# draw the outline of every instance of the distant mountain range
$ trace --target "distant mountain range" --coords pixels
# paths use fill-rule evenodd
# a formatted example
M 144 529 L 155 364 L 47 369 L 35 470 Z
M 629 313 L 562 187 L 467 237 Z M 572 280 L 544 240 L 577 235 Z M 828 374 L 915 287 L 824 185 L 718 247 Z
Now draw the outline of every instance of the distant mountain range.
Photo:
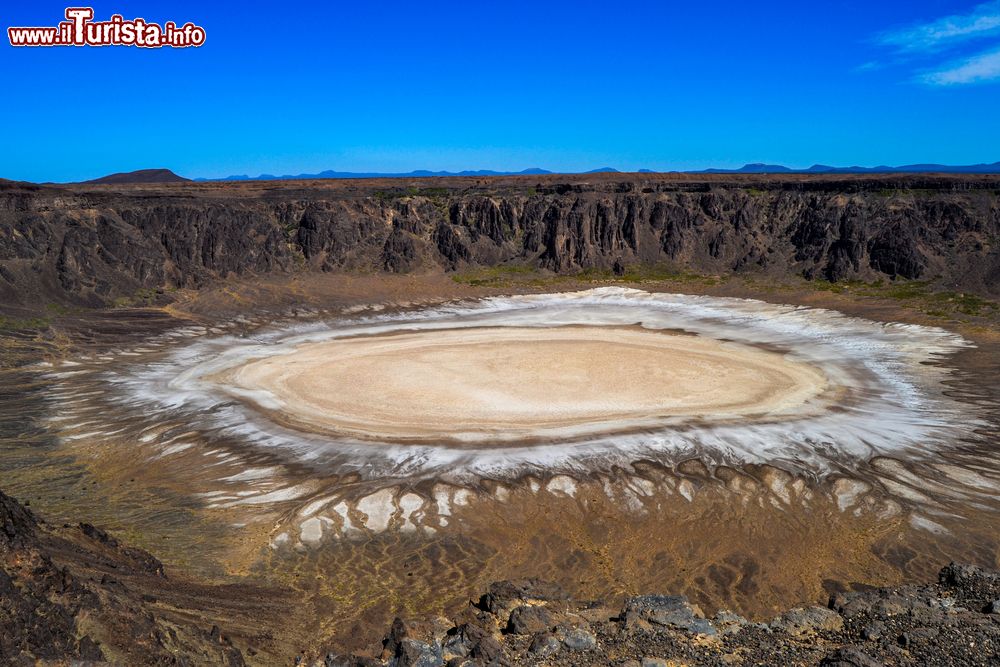
M 313 174 L 283 175 L 262 174 L 257 176 L 235 175 L 222 178 L 201 178 L 189 179 L 179 176 L 168 169 L 149 169 L 115 174 L 84 182 L 91 184 L 163 183 L 196 181 L 200 182 L 317 179 L 419 178 L 432 177 L 481 177 L 523 175 L 544 175 L 567 172 L 554 172 L 540 168 L 531 168 L 520 171 L 468 170 L 458 172 L 419 170 L 404 173 L 362 172 L 344 172 L 329 170 Z M 895 173 L 939 173 L 1000 174 L 1000 161 L 989 164 L 954 166 L 935 164 L 915 164 L 892 167 L 888 166 L 864 167 L 859 166 L 839 167 L 817 164 L 805 169 L 795 169 L 780 165 L 760 163 L 750 163 L 735 169 L 713 168 L 679 173 L 710 174 L 864 174 Z M 608 166 L 579 173 L 621 173 L 617 170 Z M 669 173 L 640 168 L 637 173 Z
M 805 169 L 795 169 L 780 165 L 752 163 L 733 169 L 714 168 L 688 171 L 682 173 L 731 174 L 746 173 L 750 174 L 789 173 L 815 174 L 898 173 L 1000 173 L 1000 162 L 961 166 L 952 166 L 936 164 L 916 164 L 893 167 L 889 166 L 863 167 L 859 166 L 839 167 L 817 164 Z M 355 172 L 324 171 L 319 173 L 277 176 L 268 174 L 257 176 L 238 175 L 217 179 L 196 178 L 195 181 L 287 180 L 292 179 L 348 179 L 377 178 L 491 176 L 526 175 L 542 175 L 566 172 L 554 172 L 540 168 L 531 168 L 520 171 L 469 170 L 457 172 L 419 170 L 403 173 Z M 578 173 L 621 173 L 609 166 Z M 639 169 L 637 173 L 658 173 L 649 169 Z
M 851 174 L 878 173 L 983 173 L 987 174 L 1000 173 L 1000 161 L 990 164 L 982 164 L 959 166 L 953 166 L 937 164 L 913 164 L 894 167 L 890 166 L 863 167 L 859 166 L 837 167 L 817 164 L 805 169 L 795 169 L 780 165 L 775 165 L 760 163 L 750 163 L 736 169 L 727 169 L 713 168 L 685 173 L 747 173 L 768 174 L 773 173 L 832 174 L 838 173 Z
M 262 174 L 258 176 L 236 175 L 216 179 L 196 178 L 195 181 L 233 181 L 256 180 L 287 180 L 310 179 L 345 179 L 427 177 L 477 177 L 523 175 L 544 175 L 558 173 L 539 168 L 529 168 L 521 171 L 467 170 L 457 172 L 441 171 L 418 170 L 394 173 L 386 172 L 344 172 L 329 170 L 313 174 L 284 175 L 280 176 L 268 174 Z M 580 173 L 594 173 L 617 172 L 618 170 L 608 167 L 604 167 Z

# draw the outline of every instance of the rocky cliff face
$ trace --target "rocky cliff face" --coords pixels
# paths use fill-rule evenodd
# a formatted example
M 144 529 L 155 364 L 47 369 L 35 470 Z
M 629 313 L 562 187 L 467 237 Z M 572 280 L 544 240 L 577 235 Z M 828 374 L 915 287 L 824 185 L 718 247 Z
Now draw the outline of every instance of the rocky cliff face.
M 784 177 L 600 176 L 255 183 L 46 187 L 0 182 L 0 302 L 27 304 L 53 298 L 97 305 L 142 289 L 197 286 L 225 276 L 298 271 L 371 271 L 406 272 L 517 264 L 563 273 L 659 262 L 680 269 L 716 274 L 750 272 L 831 280 L 893 278 L 939 280 L 950 288 L 1000 294 L 1000 176 Z

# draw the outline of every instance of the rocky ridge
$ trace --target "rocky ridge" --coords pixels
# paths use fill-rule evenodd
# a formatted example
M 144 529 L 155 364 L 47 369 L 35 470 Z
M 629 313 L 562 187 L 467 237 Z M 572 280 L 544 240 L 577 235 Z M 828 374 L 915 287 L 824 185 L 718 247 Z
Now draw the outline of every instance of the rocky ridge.
M 414 621 L 396 619 L 382 643 L 366 653 L 346 656 L 330 653 L 312 663 L 326 667 L 470 667 L 484 665 L 617 665 L 621 667 L 679 667 L 683 665 L 820 665 L 826 667 L 875 667 L 879 665 L 996 665 L 1000 655 L 1000 573 L 954 563 L 943 568 L 936 584 L 837 593 L 826 607 L 807 606 L 790 609 L 768 622 L 753 622 L 724 610 L 709 618 L 682 595 L 644 595 L 627 599 L 621 608 L 612 608 L 599 601 L 575 601 L 557 586 L 536 580 L 498 582 L 454 620 L 440 618 Z
M 271 641 L 266 628 L 259 628 L 259 622 L 269 616 L 267 599 L 282 607 L 288 602 L 279 592 L 193 584 L 182 577 L 169 577 L 159 560 L 142 550 L 124 545 L 104 531 L 89 524 L 53 526 L 40 519 L 20 503 L 0 492 L 0 664 L 17 666 L 43 664 L 215 665 L 244 666 L 244 657 L 266 650 Z M 236 631 L 241 648 L 237 648 L 228 631 L 222 631 L 216 623 L 226 622 Z M 229 613 L 234 603 L 244 610 L 235 614 Z
M 458 271 L 479 267 L 527 268 L 562 273 L 656 265 L 709 274 L 757 274 L 830 280 L 933 279 L 950 288 L 990 294 L 1000 293 L 1000 176 L 836 176 L 594 174 L 590 175 L 171 184 L 42 186 L 0 182 L 0 303 L 27 305 L 51 300 L 104 306 L 117 298 L 180 287 L 197 287 L 226 277 L 299 272 L 392 272 Z

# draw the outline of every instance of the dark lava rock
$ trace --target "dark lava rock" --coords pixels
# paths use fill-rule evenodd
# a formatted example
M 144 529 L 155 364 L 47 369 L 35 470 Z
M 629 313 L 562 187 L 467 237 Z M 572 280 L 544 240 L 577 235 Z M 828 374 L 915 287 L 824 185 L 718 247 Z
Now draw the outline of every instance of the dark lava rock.
M 669 667 L 669 663 L 667 661 L 660 658 L 650 657 L 645 657 L 641 660 L 640 665 L 642 667 Z
M 328 654 L 323 661 L 323 667 L 383 667 L 384 663 L 373 658 L 362 656 L 351 656 Z
M 867 625 L 862 629 L 861 634 L 862 639 L 869 641 L 873 641 L 882 637 L 885 632 L 885 627 L 883 623 L 876 621 Z
M 475 658 L 461 657 L 454 657 L 447 661 L 446 667 L 483 667 L 485 663 Z
M 671 667 L 671 663 L 669 663 L 665 660 L 661 658 L 647 656 L 642 658 L 641 660 L 629 660 L 621 664 L 620 667 Z
M 713 625 L 721 634 L 732 634 L 740 631 L 750 623 L 746 618 L 737 614 L 728 611 L 722 610 L 715 615 L 712 620 Z
M 476 659 L 491 663 L 498 660 L 502 657 L 503 650 L 499 641 L 483 628 L 475 624 L 465 623 L 448 631 L 444 643 L 444 654 Z
M 522 605 L 511 612 L 507 626 L 506 631 L 510 633 L 521 634 L 534 634 L 551 629 L 554 623 L 551 613 L 544 607 L 535 605 Z
M 983 609 L 987 605 L 1000 598 L 1000 573 L 969 565 L 950 563 L 939 572 L 939 583 L 943 586 L 954 591 L 956 600 L 961 605 L 976 609 Z
M 626 629 L 652 630 L 657 626 L 672 628 L 696 634 L 711 635 L 717 634 L 715 627 L 704 619 L 700 609 L 690 605 L 686 596 L 668 595 L 645 595 L 628 599 L 620 615 Z
M 594 649 L 597 645 L 597 640 L 594 634 L 587 629 L 579 627 L 572 627 L 559 631 L 557 634 L 562 636 L 562 643 L 566 648 L 577 651 L 584 651 Z
M 435 642 L 431 644 L 411 639 L 404 639 L 399 642 L 394 655 L 388 661 L 389 667 L 441 667 L 444 663 L 443 655 L 441 646 Z
M 840 632 L 844 626 L 844 620 L 838 613 L 829 609 L 814 606 L 796 608 L 789 610 L 772 621 L 771 627 L 797 637 L 817 632 Z
M 88 523 L 80 523 L 79 528 L 83 535 L 105 548 L 108 553 L 113 553 L 117 561 L 127 561 L 131 569 L 165 578 L 166 576 L 163 564 L 153 556 L 144 550 L 120 544 L 118 540 L 104 531 Z M 120 565 L 117 569 L 121 569 Z
M 413 620 L 406 620 L 396 617 L 382 644 L 382 657 L 397 667 L 428 667 L 432 664 L 441 666 L 444 661 L 441 640 L 447 633 L 449 624 L 443 619 Z
M 505 624 L 514 608 L 529 603 L 543 603 L 570 599 L 568 595 L 558 584 L 533 579 L 502 581 L 491 584 L 486 594 L 482 596 L 479 603 L 481 608 L 499 617 Z
M 29 510 L 16 501 L 0 491 L 0 546 L 14 547 L 22 545 L 34 535 L 37 524 L 35 517 Z
M 530 653 L 538 657 L 543 658 L 553 655 L 559 651 L 562 645 L 560 641 L 555 636 L 550 633 L 542 633 L 533 637 L 528 649 Z
M 404 273 L 412 271 L 419 266 L 419 260 L 418 242 L 413 235 L 399 228 L 395 228 L 385 241 L 382 253 L 382 262 L 385 270 L 394 273 Z
M 89 538 L 113 548 L 117 548 L 119 545 L 118 541 L 103 530 L 99 529 L 88 523 L 80 523 L 79 526 L 81 532 Z
M 899 637 L 899 644 L 905 648 L 910 647 L 915 643 L 918 643 L 931 641 L 939 636 L 940 630 L 935 627 L 919 627 L 904 633 Z
M 882 667 L 882 663 L 874 659 L 868 655 L 854 648 L 840 648 L 825 658 L 820 662 L 821 667 Z

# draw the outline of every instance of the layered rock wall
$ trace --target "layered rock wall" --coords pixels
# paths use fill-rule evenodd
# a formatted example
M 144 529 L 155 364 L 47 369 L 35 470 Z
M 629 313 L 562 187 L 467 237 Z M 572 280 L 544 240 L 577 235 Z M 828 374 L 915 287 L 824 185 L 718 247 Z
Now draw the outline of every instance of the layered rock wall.
M 937 280 L 949 288 L 995 295 L 1000 291 L 1000 177 L 897 177 L 872 180 L 770 177 L 762 180 L 675 180 L 621 176 L 590 182 L 577 177 L 550 177 L 536 184 L 522 179 L 426 179 L 413 186 L 393 181 L 225 184 L 45 187 L 5 182 L 0 185 L 0 300 L 5 302 L 55 298 L 97 305 L 145 289 L 198 286 L 215 279 L 279 272 L 412 272 L 517 265 L 564 273 L 652 264 L 710 274 L 749 273 L 831 280 L 894 278 Z

